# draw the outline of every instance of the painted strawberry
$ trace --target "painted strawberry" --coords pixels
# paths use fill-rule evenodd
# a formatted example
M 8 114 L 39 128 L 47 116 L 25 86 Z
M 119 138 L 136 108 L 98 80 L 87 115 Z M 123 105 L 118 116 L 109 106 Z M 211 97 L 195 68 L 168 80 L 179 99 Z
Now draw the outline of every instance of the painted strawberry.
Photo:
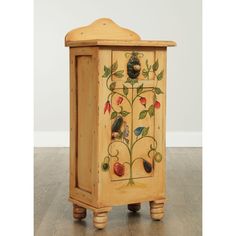
M 140 97 L 139 101 L 140 101 L 141 104 L 145 107 L 146 107 L 146 98 L 144 97 Z
M 123 99 L 121 96 L 119 96 L 116 101 L 117 105 L 120 105 L 122 103 Z
M 107 110 L 110 114 L 111 109 L 111 105 L 109 101 L 108 100 L 105 104 L 104 109 L 104 114 L 105 114 Z
M 159 109 L 161 104 L 159 103 L 161 102 L 155 101 L 154 106 L 156 109 Z
M 120 177 L 124 175 L 125 168 L 124 165 L 118 162 L 115 162 L 113 168 L 114 172 L 117 176 L 121 176 Z

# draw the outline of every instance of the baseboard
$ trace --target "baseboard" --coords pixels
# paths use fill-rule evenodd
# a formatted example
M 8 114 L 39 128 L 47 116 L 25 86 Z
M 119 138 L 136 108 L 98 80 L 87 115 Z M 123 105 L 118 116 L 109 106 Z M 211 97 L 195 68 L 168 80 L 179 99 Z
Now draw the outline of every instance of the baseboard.
M 69 147 L 69 132 L 63 131 L 47 132 L 49 131 L 36 131 L 34 134 L 34 141 L 35 147 Z M 167 147 L 201 147 L 202 145 L 202 136 L 201 132 L 167 132 Z

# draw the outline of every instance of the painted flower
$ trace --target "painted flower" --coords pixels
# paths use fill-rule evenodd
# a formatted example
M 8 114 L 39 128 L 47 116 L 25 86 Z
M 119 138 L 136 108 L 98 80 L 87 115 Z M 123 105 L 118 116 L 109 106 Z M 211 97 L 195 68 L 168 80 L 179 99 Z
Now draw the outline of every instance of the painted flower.
M 140 97 L 139 101 L 140 101 L 141 104 L 145 107 L 146 107 L 146 98 L 144 97 Z
M 161 104 L 159 103 L 161 102 L 155 101 L 154 106 L 156 109 L 159 109 Z
M 109 101 L 108 100 L 105 104 L 104 109 L 104 114 L 105 114 L 107 110 L 110 114 L 111 109 L 111 105 Z
M 117 105 L 120 105 L 122 103 L 123 99 L 121 96 L 119 96 L 116 101 Z

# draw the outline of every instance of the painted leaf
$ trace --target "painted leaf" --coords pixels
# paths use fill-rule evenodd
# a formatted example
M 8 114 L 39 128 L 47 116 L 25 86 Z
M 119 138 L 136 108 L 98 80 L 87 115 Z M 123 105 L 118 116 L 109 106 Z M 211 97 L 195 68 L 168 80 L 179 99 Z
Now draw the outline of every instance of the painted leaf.
M 118 78 L 122 78 L 124 75 L 123 76 L 124 70 L 119 70 L 121 71 L 114 72 L 116 73 L 112 74 Z
M 150 127 L 145 127 L 142 132 L 142 137 L 146 136 L 148 134 L 149 128 Z
M 113 111 L 111 115 L 111 119 L 113 119 L 117 116 L 117 112 L 115 111 Z
M 149 109 L 148 110 L 150 117 L 154 116 L 154 105 L 150 105 Z
M 164 71 L 162 70 L 157 76 L 157 80 L 162 80 L 163 79 L 163 75 Z
M 133 85 L 139 81 L 136 79 L 131 79 L 130 82 L 131 85 Z
M 116 82 L 112 82 L 109 87 L 112 92 L 114 90 L 116 86 Z
M 129 144 L 129 139 L 125 138 L 124 139 L 127 144 Z
M 159 66 L 159 64 L 158 59 L 157 62 L 156 60 L 152 66 L 152 69 L 154 72 L 158 70 Z
M 156 152 L 153 157 L 156 162 L 161 162 L 162 158 L 162 154 L 160 152 Z
M 148 77 L 148 73 L 145 68 L 144 70 L 143 68 L 142 73 L 142 74 L 145 78 Z
M 130 113 L 126 111 L 121 111 L 120 114 L 124 117 L 128 115 Z
M 123 137 L 123 132 L 121 131 L 119 131 L 119 134 L 117 138 L 120 139 Z
M 147 68 L 149 68 L 148 62 L 147 58 L 145 62 Z
M 144 111 L 141 111 L 139 115 L 139 119 L 144 119 L 146 116 L 148 111 L 146 110 L 142 110 Z
M 141 84 L 137 89 L 137 94 L 141 93 L 143 90 L 143 84 Z
M 104 67 L 104 73 L 102 77 L 104 78 L 108 77 L 111 73 L 111 69 L 105 66 Z
M 123 92 L 127 97 L 128 93 L 128 89 L 124 84 L 123 86 Z
M 118 66 L 118 62 L 117 61 L 113 63 L 111 67 L 111 71 L 114 72 L 117 70 Z
M 135 136 L 139 136 L 142 132 L 145 127 L 139 127 L 135 129 L 134 132 Z
M 159 94 L 163 94 L 162 90 L 160 88 L 156 87 L 155 89 L 155 93 L 159 95 Z

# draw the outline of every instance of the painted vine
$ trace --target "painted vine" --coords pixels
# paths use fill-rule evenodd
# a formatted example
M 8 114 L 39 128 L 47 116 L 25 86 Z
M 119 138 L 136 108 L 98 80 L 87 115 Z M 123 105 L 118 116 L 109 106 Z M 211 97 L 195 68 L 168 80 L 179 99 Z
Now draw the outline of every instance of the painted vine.
M 106 171 L 110 168 L 110 161 L 113 157 L 116 161 L 113 166 L 113 170 L 117 176 L 123 176 L 125 171 L 125 165 L 128 165 L 130 170 L 129 180 L 128 184 L 134 184 L 132 173 L 132 168 L 135 161 L 142 159 L 144 171 L 151 173 L 154 167 L 154 163 L 162 161 L 162 154 L 156 150 L 157 148 L 157 142 L 155 138 L 149 135 L 149 127 L 142 126 L 140 127 L 133 127 L 133 104 L 138 100 L 142 104 L 144 109 L 139 114 L 138 119 L 145 119 L 148 114 L 151 117 L 155 115 L 155 109 L 159 109 L 161 105 L 157 98 L 160 95 L 164 92 L 157 86 L 159 81 L 163 79 L 163 70 L 157 74 L 159 67 L 159 63 L 157 59 L 152 65 L 149 65 L 148 60 L 146 60 L 145 67 L 142 71 L 142 75 L 149 80 L 151 71 L 155 77 L 156 85 L 152 88 L 144 88 L 143 84 L 137 85 L 139 79 L 128 77 L 123 86 L 122 93 L 116 90 L 116 82 L 111 80 L 112 76 L 119 78 L 124 77 L 124 70 L 118 70 L 118 62 L 113 63 L 110 67 L 104 66 L 104 73 L 102 77 L 106 79 L 106 87 L 110 92 L 104 107 L 104 115 L 107 111 L 110 115 L 111 120 L 113 120 L 112 128 L 111 141 L 107 148 L 108 155 L 104 159 L 101 170 Z M 133 158 L 133 151 L 138 142 L 145 138 L 152 139 L 154 143 L 150 145 L 147 155 L 150 161 L 148 161 L 142 157 Z M 112 152 L 111 148 L 114 143 L 119 143 L 127 148 L 129 155 L 129 160 L 123 163 L 119 162 L 119 150 Z M 146 106 L 147 100 L 144 93 L 152 92 L 154 96 L 153 103 L 148 107 Z M 130 134 L 128 125 L 124 118 L 129 115 L 131 115 L 131 134 Z M 137 94 L 130 99 L 128 97 L 130 89 L 136 89 Z M 120 110 L 115 109 L 113 105 L 113 101 L 115 94 L 117 97 L 115 102 L 119 109 Z M 122 105 L 126 102 L 129 104 L 130 110 L 125 110 Z M 144 55 L 133 51 L 131 55 L 136 57 Z

